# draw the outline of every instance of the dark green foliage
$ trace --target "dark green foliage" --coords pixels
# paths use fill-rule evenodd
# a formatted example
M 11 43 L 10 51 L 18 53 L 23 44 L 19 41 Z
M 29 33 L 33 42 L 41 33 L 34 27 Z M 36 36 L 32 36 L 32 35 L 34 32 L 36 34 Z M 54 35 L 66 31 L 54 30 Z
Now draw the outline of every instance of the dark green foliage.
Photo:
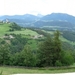
M 13 24 L 9 27 L 12 28 L 8 31 L 20 30 L 21 30 L 21 27 L 15 23 L 11 23 Z
M 57 60 L 55 63 L 55 66 L 62 66 L 62 65 L 61 61 Z
M 62 35 L 63 35 L 63 37 L 71 41 L 75 42 L 75 32 L 65 31 L 64 31 Z
M 11 45 L 10 44 L 10 49 L 12 52 L 13 53 L 20 52 L 24 47 L 27 42 L 27 39 L 22 37 L 22 36 L 18 34 L 19 35 L 12 35 L 16 38 L 12 39 L 10 39 Z
M 52 67 L 59 66 L 68 66 L 73 64 L 75 60 L 75 51 L 73 50 L 67 50 L 72 48 L 68 47 L 71 45 L 68 45 L 65 43 L 62 44 L 66 45 L 62 47 L 62 46 L 61 42 L 62 43 L 59 38 L 60 35 L 59 31 L 56 31 L 54 34 L 54 36 L 49 36 L 47 33 L 46 38 L 45 40 L 45 38 L 41 39 L 38 39 L 34 41 L 34 38 L 33 40 L 31 39 L 27 39 L 20 35 L 12 34 L 11 35 L 15 38 L 11 39 L 0 39 L 0 65 L 6 65 L 19 66 L 34 67 L 48 67 L 52 66 L 50 67 L 54 66 Z M 38 45 L 39 43 L 39 46 L 34 46 L 35 44 Z M 8 34 L 5 34 L 5 36 L 8 36 Z M 32 47 L 35 47 L 34 49 Z M 42 34 L 41 32 L 40 34 Z M 31 46 L 32 44 L 33 46 Z M 7 42 L 8 41 L 10 42 Z M 69 48 L 66 48 L 67 47 Z
M 6 65 L 4 64 L 8 65 L 9 64 L 10 54 L 9 46 L 5 44 L 4 45 L 0 45 L 0 65 Z
M 23 66 L 24 62 L 23 64 L 23 59 L 20 53 L 21 52 L 16 52 L 15 54 L 11 55 L 10 61 L 10 65 L 19 66 Z
M 64 66 L 68 66 L 74 63 L 74 59 L 73 56 L 70 51 L 63 51 L 61 55 L 62 55 L 61 61 L 63 65 Z
M 58 62 L 61 58 L 61 43 L 59 37 L 60 34 L 59 31 L 56 31 L 54 34 L 54 41 L 53 39 L 54 45 L 54 57 L 53 61 L 54 59 L 53 63 L 55 64 L 58 59 Z
M 64 53 L 64 49 L 63 51 L 61 47 L 61 42 L 59 38 L 60 33 L 58 32 L 60 31 L 56 31 L 54 34 L 54 37 L 53 38 L 49 37 L 47 37 L 47 39 L 41 44 L 39 50 L 40 48 L 39 52 L 39 56 L 40 62 L 39 66 L 44 66 L 42 67 L 47 66 L 45 67 L 50 66 L 66 66 L 70 65 L 74 63 L 74 58 L 72 54 L 68 52 L 65 51 Z
M 74 57 L 74 63 L 75 61 L 75 49 L 72 53 L 73 59 Z
M 0 45 L 5 44 L 5 40 L 1 39 L 0 40 Z
M 31 46 L 26 45 L 22 51 L 21 50 L 21 55 L 24 60 L 23 61 L 24 64 L 22 65 L 27 66 L 35 66 L 36 65 L 34 59 L 33 53 L 30 47 Z
M 26 45 L 22 51 L 20 52 L 15 53 L 14 56 L 11 56 L 10 61 L 10 65 L 16 65 L 14 66 L 18 65 L 16 66 L 22 66 L 31 67 L 36 66 L 37 61 L 36 60 L 35 54 L 33 54 L 33 52 L 30 47 L 31 46 Z
M 44 41 L 40 46 L 39 54 L 40 52 L 39 56 L 40 60 L 40 65 L 43 66 L 52 66 L 53 64 L 52 63 L 53 57 L 53 53 L 52 55 L 53 51 L 53 43 L 51 37 L 49 36 L 46 41 Z
M 40 46 L 40 50 L 39 51 L 40 55 L 39 59 L 40 57 L 41 64 L 40 62 L 41 66 L 56 66 L 59 65 L 57 64 L 62 62 L 56 62 L 59 61 L 60 61 L 61 57 L 61 43 L 59 39 L 59 32 L 57 30 L 54 35 L 54 38 L 52 38 L 49 36 L 47 36 L 47 38 Z
M 75 50 L 74 45 L 71 44 L 66 42 L 62 42 L 62 49 L 65 50 L 69 50 L 74 51 Z

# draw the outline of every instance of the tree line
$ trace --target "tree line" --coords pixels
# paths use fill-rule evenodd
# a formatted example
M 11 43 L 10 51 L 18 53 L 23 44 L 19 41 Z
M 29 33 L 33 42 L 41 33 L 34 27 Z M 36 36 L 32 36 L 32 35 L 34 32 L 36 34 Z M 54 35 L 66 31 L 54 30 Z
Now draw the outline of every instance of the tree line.
M 68 50 L 68 51 L 62 49 L 62 44 L 60 43 L 62 43 L 60 39 L 59 38 L 60 34 L 59 31 L 57 31 L 53 34 L 55 35 L 52 37 L 49 35 L 46 36 L 46 40 L 45 38 L 44 41 L 43 41 L 38 45 L 38 49 L 37 49 L 34 51 L 32 50 L 29 44 L 27 44 L 27 39 L 22 37 L 20 36 L 22 35 L 14 35 L 15 37 L 14 39 L 10 40 L 11 44 L 7 44 L 7 43 L 2 41 L 1 39 L 0 44 L 0 65 L 4 65 L 19 66 L 34 67 L 48 67 L 52 66 L 50 67 L 61 66 L 67 66 L 71 65 L 75 62 L 73 53 L 72 52 Z

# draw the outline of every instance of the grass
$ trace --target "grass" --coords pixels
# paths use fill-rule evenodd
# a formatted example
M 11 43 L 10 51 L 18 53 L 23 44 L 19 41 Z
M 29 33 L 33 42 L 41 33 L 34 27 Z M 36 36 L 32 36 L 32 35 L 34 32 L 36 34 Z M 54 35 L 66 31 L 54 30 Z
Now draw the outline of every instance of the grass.
M 27 29 L 19 31 L 8 32 L 10 33 L 19 34 L 29 35 L 33 35 L 32 36 L 34 35 L 38 35 L 38 33 L 34 31 Z
M 2 75 L 6 75 L 15 74 L 34 74 L 32 73 L 36 74 L 35 73 L 41 74 L 39 73 L 43 74 L 48 73 L 46 74 L 55 73 L 64 73 L 71 72 L 75 72 L 75 69 L 52 69 L 54 70 L 50 69 L 45 68 L 47 69 L 39 69 L 41 68 L 38 69 L 34 68 L 30 69 L 20 68 L 6 67 L 0 67 L 0 73 L 2 70 Z
M 0 37 L 1 37 L 5 34 L 7 33 L 8 34 L 12 33 L 17 34 L 30 35 L 34 36 L 32 35 L 38 35 L 38 33 L 34 31 L 27 29 L 22 28 L 21 30 L 13 31 L 11 32 L 9 31 L 10 27 L 8 27 L 12 25 L 11 24 L 7 24 L 5 23 L 1 25 L 0 26 Z
M 2 72 L 1 70 L 0 75 L 2 75 L 3 71 Z
M 54 33 L 54 31 L 50 31 L 42 30 L 43 31 L 49 33 L 53 35 Z
M 0 36 L 2 36 L 6 33 L 7 33 L 10 28 L 9 29 L 10 24 L 3 24 L 1 25 L 0 26 Z

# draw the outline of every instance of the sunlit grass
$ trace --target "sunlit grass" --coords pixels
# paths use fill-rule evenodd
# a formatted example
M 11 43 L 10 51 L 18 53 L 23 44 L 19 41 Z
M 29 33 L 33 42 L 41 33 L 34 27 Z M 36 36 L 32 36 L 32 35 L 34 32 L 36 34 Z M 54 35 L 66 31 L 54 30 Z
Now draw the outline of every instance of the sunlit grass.
M 35 73 L 41 74 L 39 73 L 43 74 L 48 73 L 46 74 L 55 73 L 64 73 L 71 72 L 75 72 L 75 69 L 52 69 L 54 70 L 47 68 L 49 69 L 45 68 L 47 69 L 37 68 L 28 69 L 24 68 L 19 68 L 7 67 L 0 67 L 0 73 L 2 70 L 2 74 L 4 75 L 17 74 L 34 74 L 32 73 L 36 74 Z

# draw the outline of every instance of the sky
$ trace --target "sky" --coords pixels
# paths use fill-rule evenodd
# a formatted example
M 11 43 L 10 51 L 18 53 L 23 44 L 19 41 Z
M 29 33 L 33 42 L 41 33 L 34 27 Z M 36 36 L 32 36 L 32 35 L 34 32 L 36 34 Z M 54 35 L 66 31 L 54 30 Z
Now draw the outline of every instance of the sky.
M 75 0 L 0 0 L 0 16 L 3 15 L 19 15 L 30 14 L 34 14 L 35 15 L 40 14 L 45 15 L 53 13 L 65 13 L 75 16 Z

